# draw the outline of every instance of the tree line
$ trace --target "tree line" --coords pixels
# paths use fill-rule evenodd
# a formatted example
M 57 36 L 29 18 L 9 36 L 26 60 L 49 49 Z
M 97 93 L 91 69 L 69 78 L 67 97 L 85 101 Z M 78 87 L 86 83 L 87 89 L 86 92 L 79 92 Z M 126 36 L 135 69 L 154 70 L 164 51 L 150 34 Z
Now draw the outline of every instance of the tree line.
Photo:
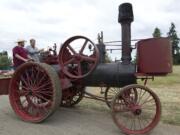
M 167 37 L 169 37 L 171 41 L 172 46 L 172 50 L 173 64 L 180 64 L 180 49 L 179 45 L 180 39 L 177 34 L 176 27 L 174 23 L 172 22 L 169 28 L 169 31 L 167 33 Z M 161 30 L 157 27 L 154 29 L 154 31 L 152 35 L 154 38 L 157 38 L 162 36 Z

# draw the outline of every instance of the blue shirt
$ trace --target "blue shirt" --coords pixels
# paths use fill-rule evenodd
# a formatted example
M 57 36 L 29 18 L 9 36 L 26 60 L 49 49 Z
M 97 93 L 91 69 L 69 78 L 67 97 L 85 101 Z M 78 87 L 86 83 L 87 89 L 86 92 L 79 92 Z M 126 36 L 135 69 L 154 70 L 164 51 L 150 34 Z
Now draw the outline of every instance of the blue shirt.
M 30 45 L 26 47 L 26 49 L 28 53 L 36 62 L 40 62 L 39 57 L 39 51 L 36 47 L 34 48 Z

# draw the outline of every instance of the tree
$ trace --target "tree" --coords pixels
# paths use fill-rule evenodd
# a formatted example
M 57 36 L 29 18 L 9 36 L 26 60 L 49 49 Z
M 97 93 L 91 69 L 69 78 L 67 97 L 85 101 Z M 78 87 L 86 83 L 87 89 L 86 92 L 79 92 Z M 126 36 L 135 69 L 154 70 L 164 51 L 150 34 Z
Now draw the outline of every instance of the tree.
M 9 68 L 11 66 L 12 62 L 11 58 L 6 55 L 0 55 L 0 70 Z
M 179 49 L 180 49 L 178 45 L 180 41 L 180 39 L 177 35 L 176 28 L 175 24 L 172 22 L 170 28 L 169 29 L 169 33 L 168 31 L 167 36 L 171 39 L 172 49 L 173 63 L 176 64 L 180 64 L 180 56 Z
M 153 34 L 152 34 L 154 38 L 162 37 L 161 36 L 161 32 L 159 28 L 157 26 L 154 30 Z
M 2 51 L 1 53 L 0 51 L 0 56 L 4 55 L 8 56 L 8 52 L 6 51 Z

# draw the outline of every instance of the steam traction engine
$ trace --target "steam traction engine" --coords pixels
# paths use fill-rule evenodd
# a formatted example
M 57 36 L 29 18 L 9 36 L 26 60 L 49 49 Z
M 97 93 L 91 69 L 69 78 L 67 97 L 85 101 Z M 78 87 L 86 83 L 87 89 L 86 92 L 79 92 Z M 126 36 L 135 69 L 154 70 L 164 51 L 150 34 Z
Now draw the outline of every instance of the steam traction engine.
M 22 120 L 36 123 L 41 122 L 49 117 L 61 103 L 61 106 L 70 107 L 80 102 L 84 96 L 100 100 L 105 101 L 112 111 L 112 117 L 116 125 L 126 134 L 145 134 L 152 130 L 159 122 L 161 114 L 161 106 L 159 98 L 157 96 L 152 90 L 145 86 L 137 84 L 137 79 L 143 79 L 146 81 L 153 76 L 163 75 L 172 72 L 172 65 L 171 50 L 169 40 L 166 38 L 161 38 L 140 40 L 136 43 L 137 51 L 137 64 L 133 64 L 131 61 L 131 53 L 132 49 L 131 44 L 131 29 L 130 25 L 134 18 L 131 4 L 127 3 L 119 5 L 119 16 L 118 20 L 122 27 L 122 55 L 121 62 L 104 63 L 105 55 L 104 56 L 105 46 L 101 41 L 97 46 L 89 39 L 83 36 L 78 36 L 72 37 L 63 43 L 58 56 L 55 52 L 43 55 L 43 63 L 26 63 L 20 66 L 15 72 L 11 78 L 0 80 L 1 84 L 4 88 L 0 92 L 2 94 L 9 94 L 10 103 L 15 112 Z M 102 97 L 96 96 L 85 90 L 86 86 L 92 86 L 106 88 L 103 90 L 104 96 L 104 100 Z M 4 91 L 5 87 L 8 91 Z M 6 83 L 6 86 L 2 85 Z M 7 87 L 9 84 L 9 90 Z

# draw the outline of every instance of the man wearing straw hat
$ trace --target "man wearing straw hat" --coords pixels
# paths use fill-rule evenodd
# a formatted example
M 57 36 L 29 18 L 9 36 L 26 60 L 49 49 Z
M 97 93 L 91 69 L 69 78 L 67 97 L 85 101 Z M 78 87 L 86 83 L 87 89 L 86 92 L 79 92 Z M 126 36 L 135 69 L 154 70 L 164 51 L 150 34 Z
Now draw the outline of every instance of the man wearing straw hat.
M 19 66 L 24 63 L 32 60 L 32 59 L 28 54 L 28 53 L 24 47 L 26 41 L 22 39 L 20 39 L 16 42 L 17 44 L 18 45 L 13 48 L 13 57 L 14 69 L 15 69 Z

